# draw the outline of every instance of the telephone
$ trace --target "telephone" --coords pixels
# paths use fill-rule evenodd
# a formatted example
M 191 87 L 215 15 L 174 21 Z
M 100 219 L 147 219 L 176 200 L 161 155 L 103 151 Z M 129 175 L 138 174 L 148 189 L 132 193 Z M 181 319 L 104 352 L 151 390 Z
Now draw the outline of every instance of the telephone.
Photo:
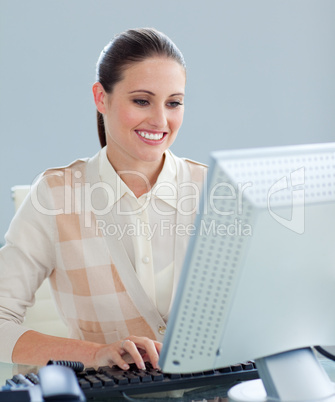
M 79 385 L 74 372 L 71 368 L 60 365 L 47 365 L 39 370 L 38 374 L 39 380 L 39 385 L 25 387 L 23 388 L 9 388 L 3 387 L 0 393 L 0 398 L 1 402 L 31 402 L 66 401 L 70 402 L 81 401 L 87 401 Z

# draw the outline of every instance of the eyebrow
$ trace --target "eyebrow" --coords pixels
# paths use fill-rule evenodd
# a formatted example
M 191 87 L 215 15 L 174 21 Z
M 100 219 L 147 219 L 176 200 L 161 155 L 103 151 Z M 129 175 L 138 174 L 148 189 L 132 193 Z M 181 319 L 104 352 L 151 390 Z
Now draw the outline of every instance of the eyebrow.
M 152 92 L 147 90 L 138 89 L 140 90 L 135 90 L 128 93 L 131 94 L 136 93 L 138 92 L 150 94 L 150 95 L 154 96 L 156 95 Z M 184 96 L 184 93 L 180 92 L 182 93 L 175 93 L 168 96 Z

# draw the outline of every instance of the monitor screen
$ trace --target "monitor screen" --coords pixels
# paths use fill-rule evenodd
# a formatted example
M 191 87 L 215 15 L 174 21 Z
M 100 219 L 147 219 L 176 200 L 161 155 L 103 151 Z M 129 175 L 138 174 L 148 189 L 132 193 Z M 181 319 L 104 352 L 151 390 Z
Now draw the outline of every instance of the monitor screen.
M 190 238 L 189 245 L 167 328 L 159 363 L 164 372 L 196 372 L 225 366 L 311 345 L 335 345 L 335 143 L 330 143 L 214 152 L 211 156 L 210 166 L 195 223 L 196 231 Z

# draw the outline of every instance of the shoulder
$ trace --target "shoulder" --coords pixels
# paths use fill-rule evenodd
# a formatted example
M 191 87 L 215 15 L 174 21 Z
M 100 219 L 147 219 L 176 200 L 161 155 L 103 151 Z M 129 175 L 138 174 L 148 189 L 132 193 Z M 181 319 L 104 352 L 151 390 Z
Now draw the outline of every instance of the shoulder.
M 67 165 L 57 167 L 53 167 L 46 170 L 43 174 L 45 176 L 51 176 L 55 174 L 57 175 L 57 174 L 61 175 L 63 173 L 67 170 L 73 170 L 80 169 L 84 166 L 86 165 L 89 160 L 89 158 L 82 158 L 75 160 L 70 163 Z
M 192 181 L 197 182 L 203 182 L 207 174 L 208 168 L 208 166 L 204 164 L 190 159 L 184 158 L 182 158 L 188 169 L 190 173 L 191 179 Z
M 181 164 L 185 166 L 189 166 L 201 169 L 203 169 L 207 170 L 208 166 L 206 164 L 193 160 L 189 158 L 181 157 L 176 156 L 171 150 L 168 150 L 169 155 L 173 158 L 175 162 Z
M 177 171 L 180 173 L 183 173 L 193 181 L 196 181 L 203 182 L 208 170 L 208 166 L 206 164 L 198 162 L 188 158 L 182 158 L 178 157 L 175 155 L 170 151 L 169 151 L 175 162 L 177 167 Z
M 86 168 L 88 163 L 90 159 L 88 158 L 82 158 L 73 161 L 67 165 L 63 166 L 56 167 L 50 168 L 43 172 L 41 176 L 40 175 L 40 180 L 46 181 L 47 185 L 50 187 L 56 187 L 62 185 L 67 184 L 71 185 L 74 178 L 80 179 L 85 177 Z
M 190 166 L 196 168 L 203 170 L 207 170 L 208 169 L 208 165 L 205 164 L 188 158 L 180 158 L 183 160 Z

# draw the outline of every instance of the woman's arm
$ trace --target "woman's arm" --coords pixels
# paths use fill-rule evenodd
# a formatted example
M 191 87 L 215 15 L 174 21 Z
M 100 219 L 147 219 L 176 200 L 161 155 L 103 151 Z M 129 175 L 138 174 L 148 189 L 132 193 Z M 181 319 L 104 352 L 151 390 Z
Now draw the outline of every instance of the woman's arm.
M 12 222 L 6 237 L 7 245 L 0 250 L 0 342 L 6 340 L 8 345 L 0 351 L 0 360 L 24 364 L 44 365 L 50 360 L 70 360 L 81 361 L 87 367 L 93 367 L 116 364 L 122 368 L 129 367 L 126 362 L 135 362 L 139 368 L 143 366 L 145 360 L 149 360 L 156 368 L 161 344 L 144 337 L 128 336 L 127 341 L 123 340 L 107 345 L 80 340 L 63 338 L 42 334 L 32 330 L 27 330 L 21 326 L 24 319 L 26 308 L 32 304 L 35 292 L 45 278 L 50 275 L 55 265 L 55 221 L 54 216 L 42 213 L 33 205 L 31 196 L 26 201 Z M 52 207 L 50 191 L 45 180 L 37 183 L 32 189 L 35 198 L 49 211 Z
M 130 336 L 125 340 L 119 341 L 112 344 L 106 345 L 80 340 L 56 337 L 39 333 L 35 331 L 29 330 L 22 335 L 17 341 L 13 350 L 12 359 L 13 363 L 36 365 L 45 365 L 50 360 L 63 360 L 80 361 L 87 367 L 111 366 L 116 365 L 125 370 L 129 368 L 128 363 L 135 362 L 138 368 L 144 368 L 144 361 L 148 360 L 156 369 L 158 366 L 158 359 L 162 344 L 145 337 Z

